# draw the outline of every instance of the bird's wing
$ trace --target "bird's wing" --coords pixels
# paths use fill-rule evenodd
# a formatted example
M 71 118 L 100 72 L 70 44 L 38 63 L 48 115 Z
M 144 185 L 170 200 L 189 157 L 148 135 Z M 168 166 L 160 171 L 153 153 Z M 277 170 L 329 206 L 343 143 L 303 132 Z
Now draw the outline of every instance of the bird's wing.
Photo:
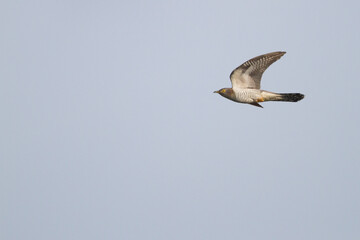
M 274 52 L 258 56 L 247 61 L 232 71 L 230 78 L 233 88 L 250 89 L 260 89 L 260 84 L 262 75 L 267 68 L 273 63 L 282 57 L 286 52 Z

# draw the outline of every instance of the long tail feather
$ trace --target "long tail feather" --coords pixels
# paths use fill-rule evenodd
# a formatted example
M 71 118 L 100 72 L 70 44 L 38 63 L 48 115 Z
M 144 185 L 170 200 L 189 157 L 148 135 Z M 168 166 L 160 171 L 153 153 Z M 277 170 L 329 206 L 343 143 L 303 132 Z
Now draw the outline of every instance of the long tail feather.
M 300 93 L 274 93 L 266 91 L 262 91 L 262 93 L 261 94 L 264 99 L 264 101 L 279 101 L 292 102 L 296 102 L 302 100 L 304 97 L 304 95 Z
M 276 101 L 296 102 L 302 100 L 304 97 L 304 95 L 299 93 L 284 93 L 282 94 L 278 94 L 280 95 L 279 100 Z

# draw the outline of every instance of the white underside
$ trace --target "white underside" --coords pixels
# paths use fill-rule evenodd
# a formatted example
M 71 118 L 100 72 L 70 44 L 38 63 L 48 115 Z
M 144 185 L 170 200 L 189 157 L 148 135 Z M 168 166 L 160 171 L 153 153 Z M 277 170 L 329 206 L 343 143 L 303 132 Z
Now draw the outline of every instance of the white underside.
M 238 102 L 245 103 L 252 103 L 258 99 L 262 97 L 261 92 L 261 90 L 257 89 L 233 89 L 236 99 L 234 99 Z

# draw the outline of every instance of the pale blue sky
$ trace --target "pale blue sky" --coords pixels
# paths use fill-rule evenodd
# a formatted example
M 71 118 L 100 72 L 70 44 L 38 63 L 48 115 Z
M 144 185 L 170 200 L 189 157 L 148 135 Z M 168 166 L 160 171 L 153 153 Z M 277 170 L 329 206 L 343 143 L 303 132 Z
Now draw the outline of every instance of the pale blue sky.
M 16 0 L 0 2 L 0 82 L 1 133 L 0 138 L 0 239 L 67 239 L 178 240 L 293 239 L 360 239 L 360 166 L 359 131 L 360 111 L 358 104 L 360 55 L 359 4 L 355 1 L 54 1 L 33 1 Z M 263 74 L 262 89 L 278 92 L 301 92 L 307 96 L 299 103 L 263 103 L 264 109 L 232 102 L 212 92 L 230 85 L 229 74 L 236 66 L 257 55 L 279 50 L 288 52 Z

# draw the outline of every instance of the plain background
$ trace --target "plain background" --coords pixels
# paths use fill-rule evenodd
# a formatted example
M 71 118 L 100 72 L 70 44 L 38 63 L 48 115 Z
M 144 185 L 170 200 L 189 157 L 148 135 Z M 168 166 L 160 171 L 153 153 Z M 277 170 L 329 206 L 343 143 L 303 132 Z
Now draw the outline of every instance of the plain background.
M 358 1 L 201 1 L 194 0 L 134 1 L 107 1 L 3 0 L 0 4 L 0 110 L 0 239 L 134 239 L 207 239 L 360 239 L 360 173 L 359 127 L 360 7 Z M 263 74 L 262 89 L 277 92 L 300 92 L 307 96 L 299 103 L 263 103 L 264 109 L 232 102 L 212 92 L 230 86 L 229 75 L 234 68 L 250 58 L 273 51 L 288 51 Z

